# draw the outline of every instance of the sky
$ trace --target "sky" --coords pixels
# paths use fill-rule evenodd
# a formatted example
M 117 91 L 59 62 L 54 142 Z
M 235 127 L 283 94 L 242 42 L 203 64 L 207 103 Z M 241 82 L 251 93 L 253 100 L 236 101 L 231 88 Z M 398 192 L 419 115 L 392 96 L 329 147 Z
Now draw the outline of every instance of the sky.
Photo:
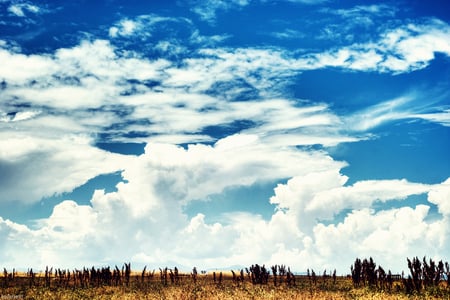
M 68 1 L 0 0 L 0 267 L 23 268 L 102 266 L 131 262 L 134 268 L 171 267 L 209 269 L 285 264 L 295 271 L 334 269 L 345 275 L 356 258 L 373 257 L 376 263 L 395 272 L 407 271 L 406 257 L 417 256 L 449 261 L 450 231 L 450 4 L 446 1 L 221 0 L 138 1 L 134 0 Z

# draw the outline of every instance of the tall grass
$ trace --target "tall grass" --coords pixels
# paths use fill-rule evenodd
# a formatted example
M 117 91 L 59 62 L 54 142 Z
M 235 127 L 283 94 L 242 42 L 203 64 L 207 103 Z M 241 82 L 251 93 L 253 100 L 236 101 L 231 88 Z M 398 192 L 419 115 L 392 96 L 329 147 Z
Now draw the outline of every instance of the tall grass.
M 420 260 L 416 257 L 407 261 L 410 275 L 393 274 L 375 263 L 373 259 L 356 259 L 350 269 L 351 273 L 347 276 L 336 276 L 336 271 L 330 272 L 325 271 L 318 276 L 314 270 L 308 270 L 306 275 L 296 275 L 285 265 L 268 266 L 255 264 L 245 269 L 207 273 L 203 271 L 199 273 L 195 267 L 188 273 L 180 272 L 176 267 L 172 269 L 166 267 L 159 269 L 159 276 L 155 276 L 155 270 L 150 271 L 145 267 L 141 272 L 133 272 L 129 262 L 120 267 L 87 268 L 68 270 L 46 267 L 45 271 L 38 273 L 30 269 L 25 273 L 19 273 L 14 270 L 10 272 L 5 269 L 0 277 L 0 299 L 450 299 L 450 264 L 426 259 Z

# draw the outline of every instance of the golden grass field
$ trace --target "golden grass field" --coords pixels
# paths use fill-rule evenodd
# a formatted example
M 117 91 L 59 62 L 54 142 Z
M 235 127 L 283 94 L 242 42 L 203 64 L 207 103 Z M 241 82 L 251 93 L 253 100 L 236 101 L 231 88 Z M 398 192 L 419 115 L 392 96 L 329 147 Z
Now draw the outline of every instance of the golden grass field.
M 41 275 L 37 275 L 35 285 L 29 286 L 26 277 L 20 278 L 21 276 L 16 277 L 15 282 L 10 282 L 8 286 L 2 285 L 0 289 L 0 300 L 5 299 L 144 299 L 215 299 L 219 300 L 234 299 L 363 299 L 450 299 L 450 289 L 444 284 L 432 290 L 425 290 L 418 294 L 405 295 L 401 281 L 395 282 L 390 292 L 374 287 L 370 289 L 366 287 L 354 288 L 351 278 L 337 276 L 336 283 L 330 278 L 324 279 L 319 277 L 315 285 L 311 283 L 306 276 L 297 276 L 295 285 L 287 286 L 285 281 L 275 287 L 271 277 L 267 285 L 252 284 L 248 279 L 243 282 L 234 282 L 229 275 L 224 275 L 221 283 L 214 283 L 212 274 L 198 275 L 195 283 L 188 274 L 178 282 L 165 284 L 160 280 L 159 276 L 143 279 L 138 275 L 131 276 L 128 286 L 124 284 L 117 286 L 105 286 L 77 287 L 69 285 L 63 287 L 54 282 L 46 287 Z

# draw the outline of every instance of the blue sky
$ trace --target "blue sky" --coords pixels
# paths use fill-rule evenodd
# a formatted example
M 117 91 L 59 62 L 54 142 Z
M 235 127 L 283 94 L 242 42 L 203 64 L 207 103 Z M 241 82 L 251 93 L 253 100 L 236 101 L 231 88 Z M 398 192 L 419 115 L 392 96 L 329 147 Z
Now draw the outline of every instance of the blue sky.
M 372 257 L 384 267 L 399 271 L 405 269 L 406 256 L 425 256 L 448 260 L 450 203 L 450 10 L 446 1 L 351 1 L 313 0 L 79 1 L 73 4 L 44 1 L 0 0 L 0 264 L 9 267 L 104 265 L 131 261 L 136 267 L 175 265 L 185 267 L 216 268 L 257 263 L 285 264 L 300 272 L 309 269 L 337 268 L 343 274 L 356 257 Z

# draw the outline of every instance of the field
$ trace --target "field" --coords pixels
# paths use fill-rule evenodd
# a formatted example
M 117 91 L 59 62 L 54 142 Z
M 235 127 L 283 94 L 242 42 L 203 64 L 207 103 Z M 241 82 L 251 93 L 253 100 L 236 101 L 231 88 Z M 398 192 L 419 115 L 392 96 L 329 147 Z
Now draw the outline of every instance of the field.
M 407 279 L 393 276 L 388 280 L 382 280 L 378 278 L 374 283 L 365 275 L 356 283 L 354 274 L 346 276 L 329 275 L 325 273 L 317 277 L 313 271 L 307 275 L 295 275 L 283 266 L 273 266 L 270 272 L 263 267 L 256 265 L 244 270 L 236 271 L 198 272 L 195 268 L 189 273 L 180 273 L 176 268 L 172 269 L 167 268 L 149 271 L 132 272 L 130 264 L 125 264 L 121 269 L 117 268 L 86 269 L 70 271 L 47 269 L 40 273 L 34 273 L 31 269 L 27 273 L 9 272 L 5 269 L 0 279 L 0 299 L 450 299 L 450 288 L 446 280 L 439 279 L 429 286 L 425 283 L 426 277 L 422 276 L 420 282 L 420 288 L 412 289 L 407 285 L 412 282 L 412 276 Z

